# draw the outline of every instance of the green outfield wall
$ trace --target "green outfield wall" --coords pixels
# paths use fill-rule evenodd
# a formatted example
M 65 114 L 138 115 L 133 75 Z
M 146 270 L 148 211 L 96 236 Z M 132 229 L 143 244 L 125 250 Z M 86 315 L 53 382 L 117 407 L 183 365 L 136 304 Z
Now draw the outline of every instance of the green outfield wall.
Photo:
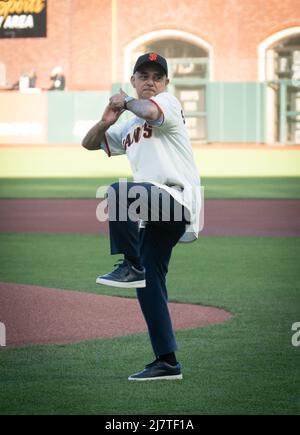
M 109 92 L 53 92 L 48 94 L 48 144 L 76 144 L 80 143 L 85 132 L 100 118 L 109 98 Z
M 88 92 L 61 92 L 35 93 L 22 94 L 17 92 L 0 92 L 0 144 L 51 144 L 79 144 L 87 130 L 99 119 L 109 98 L 110 92 Z M 206 142 L 253 143 L 265 143 L 265 93 L 263 84 L 253 83 L 215 83 L 207 83 L 206 94 Z M 113 90 L 117 91 L 120 85 L 114 85 Z M 130 88 L 128 84 L 122 87 L 127 90 Z
M 86 133 L 99 119 L 108 101 L 110 92 L 55 92 L 27 94 L 16 92 L 0 92 L 0 177 L 32 177 L 53 176 L 78 177 L 131 175 L 130 167 L 125 156 L 109 158 L 102 152 L 89 152 L 80 146 L 82 139 Z M 208 144 L 193 148 L 200 175 L 208 176 L 300 176 L 300 153 L 296 147 L 282 146 L 274 147 L 259 145 L 249 147 L 247 144 L 265 144 L 265 85 L 256 83 L 211 83 L 207 85 L 206 98 L 206 106 L 207 132 Z M 239 145 L 231 147 L 217 146 L 219 142 Z M 117 91 L 121 85 L 115 85 L 113 91 Z M 129 92 L 129 84 L 122 87 Z M 127 112 L 121 117 L 127 117 Z
M 265 85 L 260 83 L 251 82 L 247 83 L 222 83 L 216 82 L 207 84 L 207 142 L 252 143 L 265 143 Z

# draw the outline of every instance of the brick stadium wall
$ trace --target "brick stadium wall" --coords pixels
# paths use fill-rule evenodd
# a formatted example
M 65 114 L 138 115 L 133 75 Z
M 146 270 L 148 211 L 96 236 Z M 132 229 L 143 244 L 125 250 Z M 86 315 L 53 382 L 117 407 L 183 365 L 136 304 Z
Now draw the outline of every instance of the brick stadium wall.
M 136 0 L 127 0 L 119 2 L 118 26 L 120 45 L 118 54 L 122 57 L 122 48 L 142 34 L 166 28 L 182 30 L 197 35 L 213 46 L 215 57 L 215 80 L 226 81 L 248 81 L 257 80 L 257 48 L 258 44 L 275 32 L 300 23 L 300 0 L 272 0 L 268 1 L 258 0 L 182 0 L 175 1 L 159 0 L 152 1 L 140 0 L 136 8 Z M 122 20 L 121 16 L 126 16 L 126 21 Z
M 49 75 L 54 66 L 61 65 L 69 78 L 70 72 L 70 60 L 69 56 L 70 50 L 71 20 L 69 15 L 71 0 L 50 0 L 48 3 L 48 26 L 47 30 L 48 38 L 0 39 L 0 62 L 6 63 L 6 78 L 11 82 L 17 81 L 20 74 L 23 70 L 29 70 L 36 67 L 38 78 L 38 86 L 43 87 L 49 87 L 50 83 Z
M 53 0 L 48 0 L 47 17 L 47 38 L 0 39 L 0 62 L 6 64 L 6 78 L 11 82 L 17 81 L 21 71 L 36 68 L 38 77 L 37 87 L 50 87 L 50 73 L 53 67 L 60 65 L 64 68 L 67 81 L 67 89 L 91 89 L 102 90 L 109 89 L 111 85 L 111 0 Z
M 257 45 L 272 34 L 289 27 L 300 25 L 300 0 L 225 0 L 150 0 L 117 0 L 117 81 L 123 80 L 123 54 L 125 46 L 133 40 L 146 33 L 167 28 L 188 32 L 200 37 L 213 46 L 215 57 L 215 80 L 226 81 L 257 81 Z M 48 0 L 48 38 L 5 40 L 0 40 L 0 61 L 6 64 L 8 81 L 16 81 L 22 70 L 35 67 L 38 74 L 38 87 L 49 86 L 49 73 L 54 66 L 62 65 L 66 73 L 68 89 L 88 89 L 103 90 L 110 89 L 112 69 L 111 52 L 111 44 L 112 0 Z
M 111 0 L 73 0 L 72 21 L 72 40 L 70 54 L 71 71 L 70 84 L 73 89 L 92 89 L 103 90 L 110 89 L 111 85 Z

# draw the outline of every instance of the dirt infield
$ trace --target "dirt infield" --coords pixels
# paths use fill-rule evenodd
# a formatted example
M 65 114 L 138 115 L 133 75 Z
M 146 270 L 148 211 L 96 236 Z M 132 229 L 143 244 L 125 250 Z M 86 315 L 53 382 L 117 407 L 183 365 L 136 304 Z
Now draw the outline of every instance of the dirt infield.
M 289 236 L 294 237 L 300 235 L 300 200 L 205 200 L 205 223 L 202 235 L 249 236 Z M 84 199 L 80 200 L 71 199 L 33 200 L 19 200 L 1 199 L 0 204 L 0 232 L 45 232 L 68 233 L 96 234 L 109 232 L 107 223 L 101 223 L 96 218 L 96 210 L 99 200 Z
M 16 346 L 35 344 L 59 344 L 76 342 L 83 340 L 120 336 L 147 331 L 136 299 L 129 299 L 22 285 L 0 283 L 0 321 L 5 323 L 7 331 L 7 345 Z M 251 236 L 300 236 L 300 201 L 294 200 L 205 200 L 205 226 L 202 235 Z M 108 233 L 108 223 L 100 223 L 96 218 L 96 209 L 100 200 L 76 199 L 30 200 L 1 200 L 0 201 L 0 232 L 31 232 L 91 234 Z M 220 323 L 232 317 L 228 312 L 214 308 L 188 304 L 176 304 L 170 303 L 170 307 L 175 329 L 186 329 L 199 327 L 214 323 Z
M 146 326 L 136 299 L 121 298 L 48 288 L 25 285 L 0 283 L 0 319 L 6 326 L 8 346 L 20 346 L 32 344 L 61 344 L 77 342 L 82 340 L 108 338 L 127 335 L 146 331 Z M 175 330 L 182 329 L 189 329 L 223 322 L 231 318 L 231 314 L 221 309 L 196 305 L 170 303 L 170 308 Z

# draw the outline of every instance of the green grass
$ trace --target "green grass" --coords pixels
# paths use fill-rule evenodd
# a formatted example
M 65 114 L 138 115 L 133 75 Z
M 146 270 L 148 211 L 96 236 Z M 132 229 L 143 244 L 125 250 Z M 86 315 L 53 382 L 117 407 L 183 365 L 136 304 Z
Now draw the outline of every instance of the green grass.
M 0 198 L 95 198 L 96 193 L 98 186 L 108 185 L 117 180 L 117 177 L 112 178 L 0 178 Z M 205 198 L 237 198 L 296 199 L 300 199 L 300 177 L 263 177 L 259 178 L 255 177 L 239 177 L 241 178 L 228 177 L 220 178 L 214 177 L 202 179 L 202 185 L 205 186 Z
M 235 316 L 227 323 L 176 333 L 180 349 L 178 355 L 184 367 L 184 378 L 183 382 L 129 383 L 126 377 L 153 359 L 147 334 L 140 334 L 109 340 L 94 340 L 71 345 L 49 346 L 36 346 L 17 349 L 9 348 L 0 350 L 0 414 L 214 414 L 300 414 L 300 380 L 299 376 L 300 358 L 300 347 L 294 348 L 291 344 L 291 325 L 300 319 L 300 274 L 299 270 L 300 238 L 201 237 L 199 241 L 191 245 L 178 245 L 174 251 L 168 281 L 170 300 L 205 304 L 223 307 L 231 311 Z M 0 234 L 0 281 L 24 283 L 98 293 L 133 296 L 132 290 L 107 289 L 94 284 L 95 275 L 110 270 L 114 259 L 108 255 L 108 240 L 106 236 L 57 235 L 50 234 Z

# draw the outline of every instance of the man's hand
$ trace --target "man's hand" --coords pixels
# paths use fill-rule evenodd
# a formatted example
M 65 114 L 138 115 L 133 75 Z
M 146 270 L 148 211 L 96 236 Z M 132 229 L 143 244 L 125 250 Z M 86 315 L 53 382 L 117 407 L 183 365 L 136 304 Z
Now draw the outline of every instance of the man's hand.
M 129 104 L 129 110 L 137 116 L 146 120 L 147 121 L 155 121 L 159 119 L 162 115 L 161 110 L 152 102 L 145 99 L 133 99 Z M 128 96 L 121 88 L 119 93 L 114 95 L 110 98 L 110 102 L 109 106 L 114 110 L 125 111 L 124 104 L 124 99 Z
M 124 108 L 118 108 L 114 106 L 111 104 L 109 104 L 106 108 L 102 116 L 101 122 L 102 120 L 107 126 L 108 127 L 114 124 L 119 118 L 124 111 Z
M 124 111 L 124 109 L 120 109 L 115 107 L 113 107 L 110 103 L 105 109 L 101 119 L 96 125 L 89 130 L 82 142 L 83 147 L 89 150 L 97 150 L 101 149 L 101 143 L 104 139 L 106 130 L 108 130 L 110 126 L 114 124 L 119 118 Z
M 128 96 L 121 88 L 119 93 L 112 96 L 109 101 L 110 101 L 110 105 L 112 108 L 119 109 L 119 110 L 124 109 L 124 98 Z

